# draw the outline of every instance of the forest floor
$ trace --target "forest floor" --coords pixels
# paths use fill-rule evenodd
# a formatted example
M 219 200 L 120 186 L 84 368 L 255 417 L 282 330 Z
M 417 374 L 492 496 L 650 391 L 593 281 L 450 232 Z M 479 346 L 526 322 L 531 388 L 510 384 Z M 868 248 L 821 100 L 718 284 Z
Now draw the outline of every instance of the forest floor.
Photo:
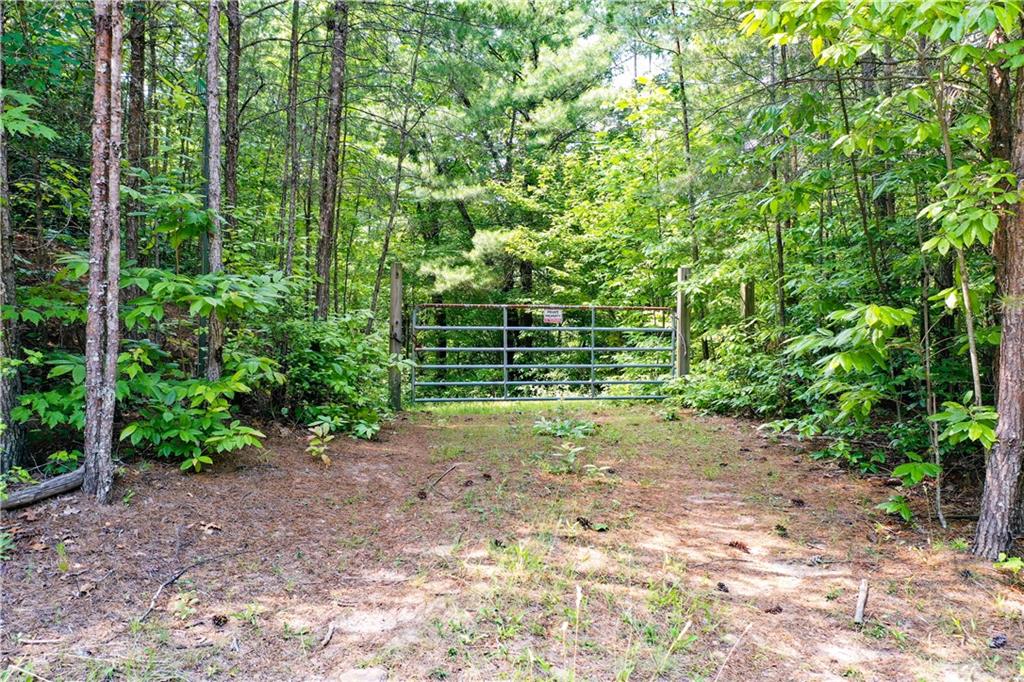
M 33 671 L 41 679 L 417 680 L 422 679 L 983 680 L 1013 678 L 1024 659 L 1024 596 L 963 550 L 970 527 L 905 526 L 873 509 L 892 492 L 879 479 L 859 479 L 759 432 L 751 422 L 687 415 L 670 422 L 651 407 L 581 407 L 560 412 L 597 421 L 597 432 L 581 441 L 577 473 L 555 473 L 557 439 L 532 432 L 541 409 L 441 410 L 405 414 L 374 442 L 334 441 L 328 468 L 304 452 L 303 434 L 275 427 L 263 450 L 224 458 L 210 472 L 183 476 L 171 466 L 129 463 L 118 480 L 118 504 L 102 509 L 73 494 L 7 516 L 18 542 L 3 566 L 1 655 L 13 680 Z M 872 586 L 862 627 L 851 622 L 862 577 Z M 996 636 L 1006 636 L 1005 647 L 991 648 Z

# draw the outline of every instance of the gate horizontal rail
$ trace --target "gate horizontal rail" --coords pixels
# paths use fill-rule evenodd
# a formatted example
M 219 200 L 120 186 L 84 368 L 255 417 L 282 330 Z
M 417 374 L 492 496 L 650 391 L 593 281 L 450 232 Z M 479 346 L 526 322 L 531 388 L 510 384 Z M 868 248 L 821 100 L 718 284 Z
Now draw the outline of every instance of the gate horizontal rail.
M 678 341 L 676 317 L 671 308 L 656 306 L 603 306 L 539 304 L 490 304 L 424 303 L 413 307 L 411 324 L 412 346 L 411 399 L 419 403 L 492 401 L 593 400 L 658 400 L 667 397 L 657 392 L 629 395 L 608 395 L 600 392 L 605 386 L 659 386 L 668 380 L 663 377 L 598 377 L 598 370 L 660 370 L 675 376 L 676 365 L 672 362 Z M 619 312 L 658 315 L 671 320 L 670 326 L 645 326 L 646 320 L 634 320 L 633 326 L 597 325 L 598 312 L 604 313 Z M 445 324 L 446 309 L 459 310 L 501 311 L 501 324 Z M 517 344 L 513 341 L 524 333 L 547 335 L 565 333 L 579 336 L 580 345 L 557 345 L 541 346 Z M 449 389 L 501 387 L 501 395 L 417 395 L 417 388 Z M 518 321 L 510 324 L 509 310 L 560 311 L 546 316 L 544 325 L 525 325 Z M 621 362 L 607 361 L 604 356 L 613 353 L 645 354 L 656 353 L 672 353 L 667 362 L 629 360 Z M 588 394 L 522 394 L 511 390 L 532 387 L 543 389 L 557 386 L 590 388 Z M 522 377 L 523 370 L 589 370 L 589 378 L 565 378 L 556 376 Z M 473 354 L 499 354 L 500 361 L 444 363 L 448 353 Z M 501 343 L 482 345 L 477 339 L 477 345 L 448 344 L 457 336 L 498 335 Z M 550 363 L 536 362 L 516 363 L 517 354 L 570 354 Z M 447 372 L 486 372 L 499 370 L 501 379 L 486 377 L 449 380 Z M 443 345 L 418 345 L 416 338 L 418 331 L 441 337 Z M 589 324 L 577 321 L 562 325 L 562 310 L 572 314 L 589 313 Z M 669 345 L 624 345 L 644 337 L 659 338 L 670 341 Z M 435 324 L 419 324 L 421 310 L 434 310 Z M 418 355 L 433 354 L 441 361 L 418 364 Z M 598 334 L 612 335 L 612 345 L 598 345 Z M 436 372 L 442 375 L 424 381 L 417 372 Z M 580 361 L 577 354 L 589 354 L 589 362 Z

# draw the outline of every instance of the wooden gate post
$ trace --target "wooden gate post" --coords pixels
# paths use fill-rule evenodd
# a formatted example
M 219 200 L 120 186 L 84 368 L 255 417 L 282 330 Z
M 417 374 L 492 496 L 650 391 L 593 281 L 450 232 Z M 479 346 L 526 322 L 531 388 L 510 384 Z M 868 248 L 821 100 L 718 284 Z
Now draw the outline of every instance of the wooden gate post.
M 389 352 L 391 356 L 401 354 L 404 340 L 404 329 L 402 323 L 403 299 L 402 274 L 401 265 L 397 260 L 391 263 L 390 284 L 389 335 Z M 389 383 L 390 405 L 393 410 L 397 412 L 401 409 L 402 401 L 402 381 L 400 368 L 392 365 L 389 369 Z
M 741 318 L 745 321 L 755 316 L 755 282 L 751 280 L 741 283 L 740 291 L 741 307 Z
M 677 273 L 676 314 L 676 348 L 675 367 L 677 376 L 684 376 L 690 373 L 690 319 L 688 298 L 682 287 L 690 276 L 691 271 L 689 267 L 683 266 L 678 268 Z

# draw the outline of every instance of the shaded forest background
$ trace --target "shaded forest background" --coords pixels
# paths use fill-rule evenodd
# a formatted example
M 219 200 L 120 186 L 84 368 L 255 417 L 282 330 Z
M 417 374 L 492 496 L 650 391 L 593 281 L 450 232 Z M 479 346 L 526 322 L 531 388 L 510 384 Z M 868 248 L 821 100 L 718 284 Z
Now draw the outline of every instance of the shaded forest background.
M 216 455 L 259 443 L 258 422 L 274 419 L 370 438 L 386 416 L 386 342 L 387 264 L 404 263 L 407 302 L 508 302 L 669 304 L 679 264 L 693 268 L 686 289 L 693 307 L 694 371 L 673 384 L 674 401 L 690 407 L 771 419 L 775 428 L 822 440 L 819 456 L 836 458 L 862 473 L 892 472 L 902 483 L 885 508 L 910 522 L 912 497 L 926 492 L 940 518 L 942 480 L 955 503 L 972 511 L 985 485 L 976 551 L 992 558 L 1010 546 L 1020 464 L 1024 392 L 1024 241 L 1015 174 L 1024 169 L 1021 7 L 1015 0 L 784 3 L 675 1 L 325 2 L 128 2 L 124 8 L 122 104 L 120 327 L 115 388 L 116 456 L 157 455 L 199 472 Z M 95 80 L 95 8 L 84 2 L 7 2 L 3 33 L 4 137 L 9 198 L 5 197 L 3 463 L 12 481 L 74 470 L 82 456 L 87 401 L 87 309 Z M 738 292 L 744 283 L 756 284 L 753 316 L 744 316 Z

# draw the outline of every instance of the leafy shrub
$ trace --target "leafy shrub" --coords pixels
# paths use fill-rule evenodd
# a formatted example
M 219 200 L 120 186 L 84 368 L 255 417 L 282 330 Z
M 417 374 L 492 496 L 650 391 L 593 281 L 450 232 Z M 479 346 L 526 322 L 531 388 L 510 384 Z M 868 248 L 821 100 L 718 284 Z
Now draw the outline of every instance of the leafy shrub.
M 994 567 L 999 571 L 1003 573 L 1008 574 L 1012 582 L 1019 585 L 1021 582 L 1021 571 L 1024 570 L 1024 559 L 1016 556 L 1011 556 L 1001 552 L 998 557 L 998 560 L 994 563 Z
M 536 434 L 576 440 L 592 435 L 596 428 L 596 424 L 592 421 L 569 418 L 562 418 L 548 419 L 542 416 L 534 422 L 533 429 Z
M 149 341 L 129 341 L 118 359 L 117 405 L 125 423 L 119 438 L 138 452 L 181 460 L 181 468 L 198 470 L 213 463 L 211 454 L 228 452 L 259 444 L 264 435 L 235 418 L 232 401 L 237 395 L 250 392 L 253 386 L 282 380 L 273 363 L 265 358 L 242 358 L 233 354 L 225 354 L 225 375 L 218 381 L 193 378 L 180 369 L 167 353 Z M 61 352 L 32 360 L 38 365 L 51 367 L 47 375 L 49 390 L 22 394 L 19 407 L 12 411 L 12 418 L 24 423 L 34 420 L 49 428 L 62 427 L 76 435 L 84 427 L 84 357 Z M 47 467 L 55 472 L 72 468 L 77 459 L 73 450 L 52 454 Z
M 273 396 L 272 402 L 280 416 L 305 424 L 326 420 L 330 421 L 332 431 L 342 431 L 361 438 L 371 438 L 379 431 L 381 419 L 387 414 L 387 372 L 389 364 L 385 341 L 379 333 L 364 334 L 365 315 L 346 315 L 323 321 L 291 320 L 277 324 L 270 324 L 261 336 L 252 335 L 238 341 L 240 347 L 253 346 L 278 361 L 284 379 L 281 391 Z
M 812 459 L 833 459 L 845 466 L 858 471 L 862 474 L 874 474 L 879 472 L 886 461 L 886 453 L 879 449 L 872 449 L 868 451 L 853 446 L 849 441 L 842 439 L 837 439 L 827 447 L 812 453 Z
M 781 416 L 788 413 L 790 405 L 790 387 L 802 382 L 805 370 L 800 363 L 781 363 L 776 354 L 761 350 L 769 341 L 764 335 L 753 335 L 742 327 L 725 327 L 715 337 L 718 357 L 714 363 L 698 363 L 690 374 L 674 380 L 666 386 L 668 406 L 682 406 L 718 414 L 732 414 L 752 416 Z

